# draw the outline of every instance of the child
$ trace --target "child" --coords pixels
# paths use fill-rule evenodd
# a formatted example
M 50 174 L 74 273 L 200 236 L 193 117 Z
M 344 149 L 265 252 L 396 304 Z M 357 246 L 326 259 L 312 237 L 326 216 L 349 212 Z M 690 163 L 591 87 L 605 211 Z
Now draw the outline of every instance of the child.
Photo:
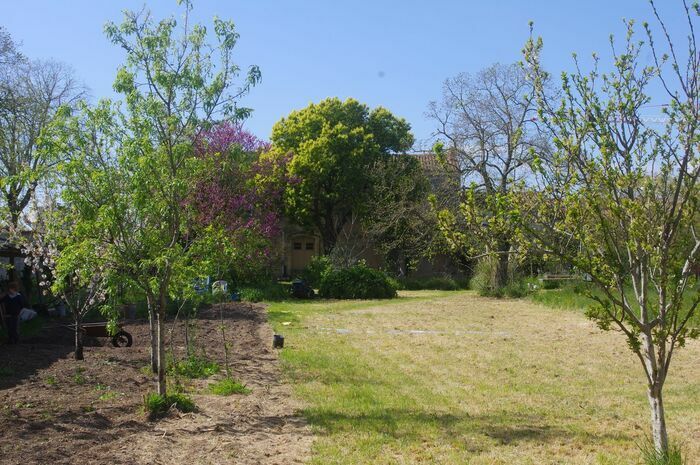
M 28 306 L 25 298 L 19 292 L 19 288 L 18 283 L 13 281 L 8 284 L 8 291 L 0 300 L 5 310 L 5 320 L 10 344 L 17 344 L 19 340 L 19 315 L 22 309 Z

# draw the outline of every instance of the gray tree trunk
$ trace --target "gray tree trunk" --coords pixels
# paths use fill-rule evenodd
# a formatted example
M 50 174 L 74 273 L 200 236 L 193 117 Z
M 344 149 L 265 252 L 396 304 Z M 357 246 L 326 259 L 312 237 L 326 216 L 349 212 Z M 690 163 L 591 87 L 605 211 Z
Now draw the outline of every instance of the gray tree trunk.
M 665 416 L 662 394 L 662 391 L 660 387 L 650 387 L 648 390 L 648 397 L 651 413 L 652 438 L 656 451 L 665 456 L 668 452 L 668 436 L 666 427 Z

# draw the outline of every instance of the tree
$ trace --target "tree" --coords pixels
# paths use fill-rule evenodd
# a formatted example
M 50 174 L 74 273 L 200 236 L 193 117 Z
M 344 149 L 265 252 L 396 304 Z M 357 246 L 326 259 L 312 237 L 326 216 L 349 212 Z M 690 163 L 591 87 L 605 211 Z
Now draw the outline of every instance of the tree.
M 675 350 L 700 334 L 692 322 L 700 299 L 700 292 L 692 268 L 698 261 L 700 252 L 698 179 L 700 175 L 698 144 L 700 133 L 700 84 L 697 80 L 700 65 L 693 26 L 700 12 L 697 6 L 685 9 L 690 29 L 688 40 L 688 61 L 681 63 L 666 27 L 652 1 L 652 7 L 670 54 L 662 54 L 647 24 L 647 42 L 635 38 L 633 21 L 627 22 L 627 35 L 622 49 L 610 37 L 614 62 L 610 72 L 603 73 L 598 70 L 599 59 L 594 55 L 594 69 L 584 74 L 575 56 L 576 72 L 562 74 L 562 99 L 554 102 L 543 94 L 542 84 L 548 75 L 542 70 L 540 58 L 543 40 L 531 38 L 524 51 L 535 87 L 539 118 L 552 135 L 555 149 L 552 165 L 543 163 L 537 173 L 540 184 L 533 207 L 524 206 L 521 211 L 523 227 L 534 242 L 550 254 L 560 257 L 588 275 L 601 294 L 589 294 L 595 303 L 587 313 L 602 330 L 619 330 L 643 368 L 651 414 L 651 429 L 654 446 L 660 458 L 667 458 L 669 448 L 662 393 Z M 665 91 L 664 122 L 659 128 L 642 117 L 651 100 L 647 91 L 658 86 Z M 654 62 L 643 66 L 644 56 L 651 56 Z
M 19 236 L 23 241 L 22 248 L 27 257 L 25 262 L 37 271 L 40 277 L 39 285 L 44 293 L 50 292 L 61 299 L 68 307 L 74 321 L 75 360 L 83 360 L 83 319 L 92 310 L 100 308 L 107 298 L 108 276 L 103 260 L 104 245 L 89 237 L 83 236 L 76 223 L 71 212 L 64 209 L 56 209 L 51 200 L 44 208 L 34 207 L 38 213 L 35 220 L 30 222 L 31 236 Z
M 53 136 L 51 128 L 54 119 L 62 117 L 61 107 L 74 105 L 84 94 L 83 88 L 78 84 L 71 69 L 64 64 L 51 61 L 30 61 L 20 55 L 10 36 L 4 30 L 0 30 L 0 63 L 2 70 L 0 75 L 0 192 L 7 211 L 7 222 L 14 227 L 18 225 L 21 215 L 33 198 L 39 184 L 53 173 L 59 160 L 58 152 L 50 149 Z
M 289 185 L 285 192 L 285 203 L 287 212 L 293 220 L 302 225 L 316 228 L 322 238 L 324 251 L 329 254 L 335 246 L 339 235 L 353 215 L 363 216 L 367 209 L 367 203 L 372 191 L 371 170 L 375 163 L 392 153 L 404 151 L 410 148 L 413 142 L 409 124 L 403 119 L 397 118 L 384 108 L 379 107 L 370 111 L 368 107 L 353 99 L 342 101 L 337 98 L 330 98 L 292 113 L 275 124 L 272 133 L 272 148 L 279 157 L 291 152 L 287 175 L 296 182 Z
M 440 251 L 443 245 L 434 210 L 429 201 L 429 195 L 436 195 L 445 200 L 449 198 L 448 178 L 441 172 L 427 174 L 416 156 L 398 155 L 378 161 L 371 171 L 373 190 L 368 207 L 368 215 L 361 223 L 361 229 L 374 250 L 382 256 L 385 263 L 394 269 L 398 275 L 403 276 L 415 268 L 420 259 Z
M 217 244 L 227 251 L 220 256 L 228 258 L 219 263 L 222 268 L 216 275 L 221 276 L 228 271 L 238 280 L 258 276 L 268 270 L 272 256 L 272 241 L 281 231 L 282 194 L 289 181 L 284 175 L 288 157 L 268 157 L 265 153 L 269 148 L 269 144 L 261 140 L 243 128 L 241 124 L 222 123 L 201 134 L 195 145 L 196 156 L 205 162 L 207 169 L 196 182 L 192 193 L 186 201 L 188 208 L 192 209 L 194 222 L 197 226 L 193 231 L 208 227 L 213 227 L 225 233 L 225 237 Z
M 195 154 L 195 144 L 201 134 L 215 122 L 239 119 L 249 114 L 250 110 L 236 106 L 238 99 L 260 80 L 258 67 L 250 67 L 238 89 L 232 91 L 232 86 L 241 69 L 231 60 L 239 36 L 232 22 L 215 18 L 211 43 L 207 43 L 208 32 L 204 26 L 190 23 L 191 2 L 184 0 L 184 14 L 180 23 L 173 17 L 157 21 L 145 9 L 139 12 L 125 11 L 123 22 L 119 25 L 110 22 L 104 27 L 108 38 L 126 52 L 126 64 L 118 70 L 114 88 L 125 96 L 125 112 L 104 101 L 95 109 L 84 107 L 80 115 L 71 121 L 67 146 L 72 156 L 63 171 L 66 181 L 63 194 L 66 202 L 78 210 L 81 227 L 108 245 L 106 253 L 108 266 L 124 284 L 137 286 L 146 297 L 151 324 L 152 369 L 157 373 L 157 394 L 166 394 L 165 320 L 168 300 L 191 295 L 193 279 L 211 270 L 212 257 L 218 250 L 214 246 L 223 233 L 213 228 L 191 229 L 196 226 L 191 209 L 186 208 L 186 200 L 207 168 L 206 163 Z
M 440 225 L 453 249 L 460 249 L 472 256 L 496 255 L 495 287 L 499 288 L 507 284 L 512 254 L 517 235 L 516 226 L 512 220 L 513 199 L 529 174 L 533 148 L 545 146 L 534 120 L 536 108 L 531 84 L 519 64 L 504 65 L 496 64 L 473 75 L 461 74 L 444 82 L 442 102 L 430 102 L 428 116 L 437 123 L 436 133 L 437 137 L 436 152 L 452 168 L 459 172 L 465 195 L 457 212 L 442 208 L 439 215 Z

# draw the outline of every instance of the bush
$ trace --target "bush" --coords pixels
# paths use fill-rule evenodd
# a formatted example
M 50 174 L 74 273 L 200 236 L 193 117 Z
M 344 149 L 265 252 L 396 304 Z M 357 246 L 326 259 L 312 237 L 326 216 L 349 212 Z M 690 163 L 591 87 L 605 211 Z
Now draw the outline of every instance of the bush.
M 323 274 L 320 285 L 319 291 L 320 295 L 327 298 L 346 299 L 372 299 L 391 298 L 396 297 L 396 288 L 392 281 L 384 272 L 371 268 L 364 264 L 360 263 L 351 267 L 337 270 L 330 270 Z
M 483 259 L 478 261 L 475 267 L 473 275 L 470 281 L 470 288 L 477 291 L 478 294 L 482 296 L 495 296 L 497 293 L 495 287 L 495 266 L 492 262 L 492 260 L 487 259 Z
M 316 288 L 320 286 L 322 276 L 324 274 L 332 269 L 332 264 L 330 258 L 327 256 L 316 256 L 312 258 L 310 263 L 302 272 L 301 278 L 310 286 Z
M 446 291 L 458 290 L 464 287 L 459 285 L 456 280 L 450 277 L 443 277 L 435 276 L 437 277 L 423 278 L 407 278 L 400 280 L 401 288 L 408 290 L 448 290 Z
M 521 298 L 527 296 L 530 292 L 526 281 L 522 279 L 518 279 L 510 282 L 500 290 L 501 295 L 504 295 L 511 298 Z
M 170 374 L 176 374 L 187 378 L 194 379 L 206 378 L 221 371 L 219 365 L 215 362 L 199 356 L 192 355 L 182 361 L 172 362 L 169 366 L 169 370 Z
M 195 406 L 192 400 L 187 396 L 180 393 L 166 394 L 165 396 L 155 393 L 148 393 L 144 398 L 144 408 L 151 418 L 163 415 L 173 406 L 180 411 L 184 413 L 195 411 Z
M 234 394 L 246 394 L 250 393 L 250 389 L 243 384 L 231 378 L 227 377 L 209 385 L 209 389 L 211 393 L 222 396 L 226 396 Z
M 242 301 L 252 302 L 271 301 L 276 301 L 283 300 L 289 297 L 289 291 L 288 286 L 275 282 L 265 282 L 260 284 L 241 287 L 238 291 Z

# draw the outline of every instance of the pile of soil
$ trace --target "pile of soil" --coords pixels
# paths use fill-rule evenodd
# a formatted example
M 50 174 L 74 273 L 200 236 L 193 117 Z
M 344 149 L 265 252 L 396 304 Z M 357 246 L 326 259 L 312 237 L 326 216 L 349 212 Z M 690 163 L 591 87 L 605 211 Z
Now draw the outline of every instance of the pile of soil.
M 196 412 L 185 414 L 173 411 L 157 421 L 149 421 L 142 408 L 144 395 L 155 387 L 149 371 L 149 326 L 147 321 L 130 322 L 124 326 L 133 336 L 133 347 L 114 349 L 108 339 L 88 340 L 84 361 L 73 361 L 72 333 L 58 325 L 47 325 L 38 335 L 24 340 L 17 346 L 0 346 L 0 464 L 84 463 L 89 464 L 300 464 L 307 458 L 312 440 L 309 429 L 297 412 L 299 407 L 292 398 L 290 387 L 282 382 L 277 355 L 272 348 L 272 332 L 267 323 L 264 306 L 239 303 L 229 303 L 203 310 L 190 323 L 189 335 L 197 354 L 215 360 L 223 367 L 224 357 L 221 330 L 222 321 L 231 347 L 229 358 L 233 376 L 251 389 L 248 395 L 217 396 L 207 393 L 207 385 L 224 373 L 207 380 L 181 380 L 197 407 Z M 184 322 L 169 323 L 170 337 L 167 343 L 179 358 L 185 355 Z

